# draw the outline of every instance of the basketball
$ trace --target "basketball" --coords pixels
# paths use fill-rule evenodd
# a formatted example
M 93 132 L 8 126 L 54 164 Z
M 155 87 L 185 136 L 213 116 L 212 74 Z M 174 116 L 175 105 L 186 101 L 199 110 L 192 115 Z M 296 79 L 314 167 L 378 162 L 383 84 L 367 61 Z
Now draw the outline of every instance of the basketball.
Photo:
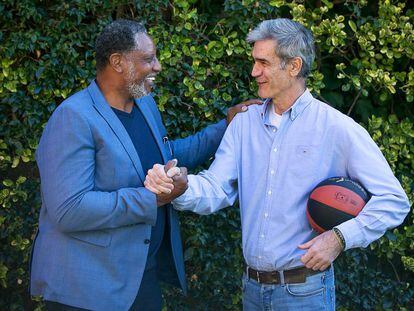
M 312 228 L 320 233 L 329 230 L 338 225 L 357 216 L 371 197 L 366 190 L 358 183 L 346 177 L 333 177 L 325 180 L 320 183 L 311 191 L 308 202 L 306 214 L 309 222 Z

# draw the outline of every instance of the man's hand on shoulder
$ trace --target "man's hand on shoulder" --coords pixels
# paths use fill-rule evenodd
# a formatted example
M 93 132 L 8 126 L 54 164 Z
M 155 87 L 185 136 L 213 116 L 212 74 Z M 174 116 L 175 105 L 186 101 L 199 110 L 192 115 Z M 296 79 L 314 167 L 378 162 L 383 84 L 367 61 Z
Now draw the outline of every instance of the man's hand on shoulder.
M 169 203 L 176 198 L 183 194 L 188 187 L 187 170 L 185 167 L 176 167 L 178 161 L 174 159 L 167 162 L 166 166 L 159 164 L 155 164 L 152 169 L 149 170 L 144 183 L 145 187 L 152 192 L 156 194 L 157 198 L 157 206 L 162 206 Z
M 257 104 L 261 105 L 263 102 L 262 100 L 258 99 L 249 99 L 251 100 L 244 101 L 241 103 L 231 107 L 227 109 L 227 116 L 226 121 L 228 126 L 236 114 L 240 112 L 244 112 L 248 110 L 248 106 L 249 106 L 253 104 Z
M 301 258 L 302 263 L 309 269 L 318 270 L 322 271 L 328 268 L 332 262 L 336 259 L 341 252 L 343 248 L 332 230 L 329 230 L 319 235 L 306 243 L 302 244 L 298 246 L 299 248 L 307 251 Z

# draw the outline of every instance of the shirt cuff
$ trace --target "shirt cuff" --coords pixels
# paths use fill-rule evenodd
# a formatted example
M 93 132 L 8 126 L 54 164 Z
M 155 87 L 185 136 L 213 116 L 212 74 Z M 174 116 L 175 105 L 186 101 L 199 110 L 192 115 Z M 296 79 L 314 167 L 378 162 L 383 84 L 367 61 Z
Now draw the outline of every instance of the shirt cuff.
M 183 194 L 175 199 L 171 202 L 174 208 L 175 209 L 181 211 L 185 210 L 185 203 L 187 199 L 188 195 L 187 196 L 188 190 L 188 188 Z
M 187 176 L 188 180 L 188 187 L 184 193 L 180 196 L 175 199 L 171 202 L 176 210 L 182 211 L 187 210 L 191 210 L 194 206 L 195 197 L 195 193 L 197 193 L 194 187 L 198 183 L 194 180 L 199 177 L 191 174 Z
M 355 218 L 347 221 L 335 227 L 339 229 L 343 236 L 345 240 L 345 250 L 358 247 L 363 247 L 364 243 L 364 235 L 362 229 L 360 225 Z

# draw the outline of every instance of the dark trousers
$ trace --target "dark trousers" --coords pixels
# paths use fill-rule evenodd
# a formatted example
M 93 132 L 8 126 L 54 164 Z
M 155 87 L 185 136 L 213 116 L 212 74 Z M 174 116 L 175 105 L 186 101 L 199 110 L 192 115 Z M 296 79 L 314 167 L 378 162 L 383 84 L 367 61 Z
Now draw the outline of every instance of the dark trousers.
M 138 293 L 129 311 L 160 311 L 162 308 L 162 296 L 160 286 L 157 275 L 156 268 L 150 270 L 144 271 L 144 273 Z M 79 308 L 51 301 L 45 301 L 46 311 L 85 311 L 86 309 Z
M 144 271 L 144 274 L 141 283 L 140 288 L 134 302 L 129 311 L 160 311 L 162 308 L 162 297 L 161 290 L 159 282 L 157 275 L 157 269 L 155 268 L 153 269 Z
M 45 305 L 47 311 L 85 311 L 86 309 L 79 308 L 67 305 L 52 301 L 46 301 L 48 300 L 44 301 Z

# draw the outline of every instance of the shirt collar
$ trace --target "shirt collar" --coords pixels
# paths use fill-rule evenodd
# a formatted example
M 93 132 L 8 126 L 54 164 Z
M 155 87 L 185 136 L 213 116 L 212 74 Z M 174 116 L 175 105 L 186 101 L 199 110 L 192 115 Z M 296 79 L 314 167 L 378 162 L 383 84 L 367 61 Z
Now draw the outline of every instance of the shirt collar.
M 289 117 L 292 121 L 296 119 L 298 115 L 300 115 L 304 110 L 311 102 L 313 98 L 313 97 L 309 90 L 307 88 L 302 95 L 298 97 L 294 104 L 286 111 L 282 114 L 289 114 Z M 272 99 L 270 98 L 266 98 L 263 103 L 261 114 L 263 120 L 265 124 L 270 124 L 269 121 L 269 113 L 270 113 L 269 109 L 272 108 L 271 103 L 272 103 Z

